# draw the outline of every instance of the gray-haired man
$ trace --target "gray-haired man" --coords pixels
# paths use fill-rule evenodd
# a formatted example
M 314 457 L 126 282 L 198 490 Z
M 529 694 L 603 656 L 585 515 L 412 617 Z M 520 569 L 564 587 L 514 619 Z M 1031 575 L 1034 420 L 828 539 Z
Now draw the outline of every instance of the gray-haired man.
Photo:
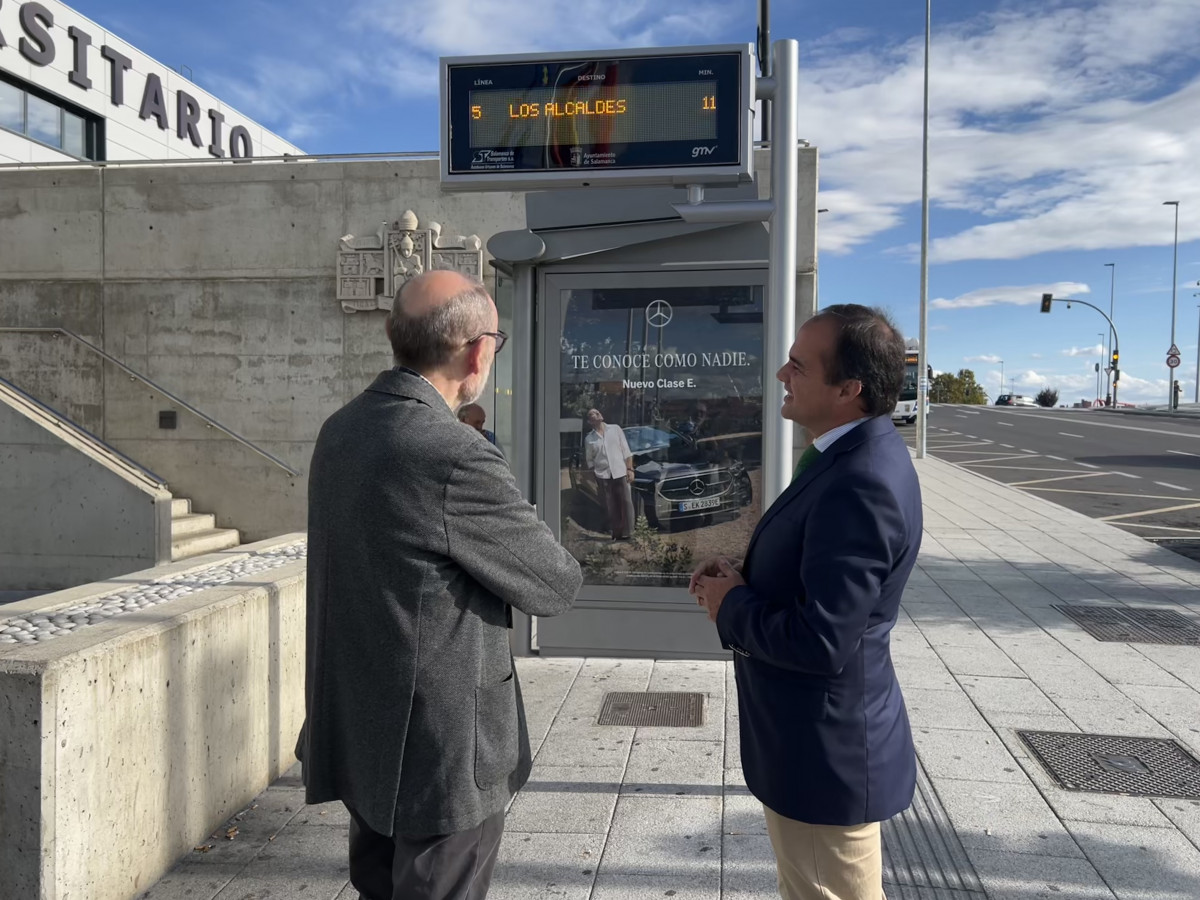
M 531 762 L 525 719 L 508 640 L 509 605 L 529 614 L 548 617 L 568 610 L 582 582 L 579 568 L 522 497 L 498 449 L 459 424 L 451 409 L 477 399 L 506 336 L 497 329 L 497 309 L 481 285 L 452 272 L 432 271 L 405 284 L 386 323 L 397 364 L 325 423 L 317 440 L 310 471 L 306 698 L 307 720 L 298 745 L 309 804 L 341 799 L 350 811 L 350 880 L 366 900 L 481 900 L 486 895 L 501 836 L 505 805 L 528 778 Z

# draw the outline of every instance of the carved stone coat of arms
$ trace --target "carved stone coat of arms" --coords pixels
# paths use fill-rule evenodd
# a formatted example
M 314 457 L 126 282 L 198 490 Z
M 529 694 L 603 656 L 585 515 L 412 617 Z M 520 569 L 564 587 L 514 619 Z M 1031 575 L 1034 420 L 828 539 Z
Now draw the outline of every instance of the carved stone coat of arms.
M 476 279 L 481 279 L 483 262 L 482 242 L 477 235 L 442 236 L 442 225 L 434 222 L 422 230 L 415 214 L 410 209 L 392 224 L 384 223 L 376 234 L 359 237 L 347 235 L 340 239 L 337 255 L 337 299 L 346 313 L 391 308 L 394 296 L 406 281 L 431 269 L 453 270 Z

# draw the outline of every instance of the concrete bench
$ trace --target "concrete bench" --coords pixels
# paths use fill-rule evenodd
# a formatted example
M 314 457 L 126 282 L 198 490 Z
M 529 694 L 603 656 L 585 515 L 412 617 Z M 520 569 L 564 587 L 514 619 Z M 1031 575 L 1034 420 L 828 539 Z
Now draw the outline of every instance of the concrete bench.
M 68 900 L 127 900 L 152 884 L 184 855 L 294 763 L 293 747 L 303 718 L 305 599 L 304 535 L 294 534 L 0 606 L 0 896 Z

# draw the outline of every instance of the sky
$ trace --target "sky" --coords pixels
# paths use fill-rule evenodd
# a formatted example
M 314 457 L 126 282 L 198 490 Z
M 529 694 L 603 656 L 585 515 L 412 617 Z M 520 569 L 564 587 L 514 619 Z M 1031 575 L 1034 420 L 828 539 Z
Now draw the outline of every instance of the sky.
M 1196 395 L 1200 301 L 1200 3 L 1195 0 L 956 0 L 933 0 L 930 94 L 930 223 L 928 353 L 935 372 L 971 368 L 990 395 L 1055 388 L 1067 404 L 1096 396 L 1095 364 L 1102 361 L 1109 328 L 1101 314 L 1080 305 L 1039 313 L 1042 292 L 1083 299 L 1113 314 L 1121 344 L 1121 401 L 1165 403 L 1170 390 L 1166 355 L 1172 336 L 1172 280 L 1184 402 Z M 312 154 L 437 150 L 437 57 L 447 55 L 603 49 L 754 41 L 758 0 L 452 0 L 410 5 L 388 0 L 210 0 L 202 5 L 144 0 L 74 0 L 73 7 L 170 67 L 189 66 L 197 84 Z M 800 41 L 799 133 L 820 152 L 819 303 L 860 302 L 889 308 L 907 335 L 918 334 L 924 4 L 918 0 L 773 0 L 770 36 Z M 1178 274 L 1172 279 L 1176 215 L 1178 201 Z

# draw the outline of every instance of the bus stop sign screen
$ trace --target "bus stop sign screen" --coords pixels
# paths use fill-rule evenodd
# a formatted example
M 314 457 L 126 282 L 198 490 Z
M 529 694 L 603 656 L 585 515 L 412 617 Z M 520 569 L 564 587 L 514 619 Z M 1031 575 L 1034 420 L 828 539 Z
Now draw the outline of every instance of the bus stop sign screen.
M 566 186 L 592 183 L 715 183 L 749 178 L 749 46 L 685 50 L 624 51 L 593 55 L 443 59 L 442 97 L 444 121 L 442 173 L 445 182 L 494 190 L 498 185 L 527 186 L 539 184 Z

